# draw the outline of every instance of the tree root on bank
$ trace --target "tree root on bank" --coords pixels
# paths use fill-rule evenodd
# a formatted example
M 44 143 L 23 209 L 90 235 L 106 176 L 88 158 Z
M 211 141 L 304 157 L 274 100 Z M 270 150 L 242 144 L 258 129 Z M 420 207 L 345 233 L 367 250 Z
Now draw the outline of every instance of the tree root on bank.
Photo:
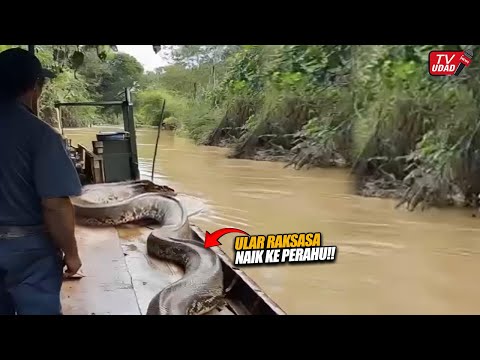
M 401 180 L 404 176 L 404 170 L 407 165 L 408 159 L 404 156 L 398 156 L 391 158 L 387 156 L 374 156 L 369 158 L 358 157 L 352 167 L 352 174 L 355 175 L 357 193 L 362 196 L 386 198 L 401 198 L 409 187 Z
M 471 215 L 475 217 L 480 205 L 479 192 L 475 192 L 472 186 L 463 190 L 456 181 L 446 178 L 436 171 L 426 170 L 419 164 L 414 162 L 409 163 L 408 159 L 396 158 L 392 160 L 380 157 L 363 160 L 354 172 L 357 180 L 357 193 L 362 196 L 400 199 L 394 208 L 397 209 L 406 204 L 407 211 L 413 211 L 420 206 L 421 212 L 430 207 L 461 206 L 472 207 L 474 211 Z M 404 171 L 397 172 L 395 164 L 408 171 L 409 168 L 414 168 L 404 177 Z M 387 166 L 393 173 L 383 170 Z M 407 160 L 406 164 L 403 160 Z
M 259 137 L 263 134 L 267 133 L 268 125 L 266 121 L 261 121 L 255 128 L 251 133 L 246 133 L 240 138 L 239 142 L 235 147 L 232 152 L 228 157 L 231 158 L 241 158 L 245 159 L 252 158 L 255 154 L 258 143 Z
M 280 136 L 275 134 L 267 134 L 259 136 L 258 141 L 263 144 L 256 149 L 254 154 L 252 155 L 253 160 L 266 161 L 288 161 L 289 157 L 289 150 L 284 148 L 283 146 L 273 142 L 280 137 L 284 137 L 289 135 Z
M 437 172 L 425 172 L 418 168 L 408 174 L 402 182 L 408 186 L 400 201 L 395 207 L 397 209 L 401 206 L 406 203 L 406 209 L 413 212 L 420 203 L 423 212 L 426 208 L 434 206 L 441 207 L 447 205 L 451 205 L 454 203 L 453 198 L 454 193 L 452 184 L 448 181 L 444 179 Z
M 394 181 L 389 179 L 383 178 L 369 178 L 363 180 L 362 185 L 359 187 L 358 194 L 362 196 L 369 197 L 373 197 L 388 198 L 397 199 L 401 198 L 405 190 L 405 186 L 403 185 L 401 181 L 396 180 Z
M 257 135 L 258 126 L 256 130 L 245 138 L 241 139 L 236 145 L 232 153 L 227 157 L 232 158 L 245 158 L 257 160 L 280 161 L 285 161 L 289 158 L 290 150 L 288 147 L 288 143 L 287 139 L 294 136 L 294 134 L 265 134 Z
M 343 167 L 347 165 L 347 161 L 338 152 L 333 149 L 329 149 L 321 147 L 312 141 L 303 141 L 293 147 L 291 151 L 293 155 L 290 161 L 286 164 L 284 168 L 292 166 L 295 170 L 299 170 L 304 167 L 308 169 L 314 167 Z
M 205 140 L 201 142 L 202 145 L 209 146 L 213 146 L 226 147 L 232 144 L 237 142 L 239 138 L 245 131 L 245 127 L 217 127 Z

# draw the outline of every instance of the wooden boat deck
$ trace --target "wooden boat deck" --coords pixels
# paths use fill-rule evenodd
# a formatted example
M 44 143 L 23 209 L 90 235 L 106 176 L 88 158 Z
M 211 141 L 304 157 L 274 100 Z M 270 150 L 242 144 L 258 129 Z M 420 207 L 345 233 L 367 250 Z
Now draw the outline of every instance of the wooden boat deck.
M 64 282 L 62 290 L 62 299 L 64 315 L 138 315 L 145 314 L 150 300 L 159 290 L 178 279 L 182 276 L 182 270 L 176 265 L 150 258 L 145 254 L 145 241 L 148 235 L 153 230 L 143 227 L 125 225 L 120 227 L 92 228 L 77 226 L 77 239 L 83 263 L 82 271 L 85 277 L 75 280 L 68 280 Z M 208 315 L 236 315 L 226 307 L 212 312 Z

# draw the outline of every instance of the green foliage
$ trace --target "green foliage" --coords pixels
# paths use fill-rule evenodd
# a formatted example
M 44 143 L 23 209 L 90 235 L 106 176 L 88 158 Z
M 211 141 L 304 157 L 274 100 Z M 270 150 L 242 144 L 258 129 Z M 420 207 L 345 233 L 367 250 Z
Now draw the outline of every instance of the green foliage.
M 105 80 L 107 77 L 112 78 L 112 69 L 110 69 L 108 62 L 100 60 L 95 50 L 89 50 L 85 52 L 85 57 L 83 65 L 79 68 L 78 73 L 84 77 L 86 87 L 88 90 L 96 100 L 103 100 L 104 96 L 102 89 L 106 84 Z
M 209 135 L 218 125 L 225 114 L 225 109 L 218 107 L 211 107 L 208 103 L 203 102 L 199 103 L 190 103 L 188 110 L 183 119 L 182 130 L 180 133 L 189 137 L 198 143 L 204 143 Z
M 178 129 L 181 125 L 181 121 L 176 118 L 172 116 L 169 117 L 164 119 L 163 123 L 165 127 L 166 128 L 170 130 L 174 130 Z
M 42 95 L 42 100 L 40 103 L 40 116 L 52 123 L 56 125 L 56 113 L 53 106 L 57 102 L 71 102 L 90 101 L 92 100 L 87 90 L 83 79 L 76 79 L 72 71 L 60 73 L 52 82 L 47 83 L 46 87 Z M 67 127 L 86 126 L 97 123 L 97 116 L 96 109 L 92 107 L 66 107 L 62 109 L 62 115 L 63 125 Z
M 311 153 L 341 156 L 349 163 L 380 157 L 395 159 L 401 157 L 414 160 L 417 166 L 438 171 L 446 178 L 457 183 L 466 179 L 471 183 L 480 183 L 480 178 L 473 180 L 476 166 L 480 175 L 480 163 L 475 166 L 474 153 L 480 146 L 479 106 L 480 102 L 480 62 L 474 60 L 460 77 L 436 78 L 429 76 L 427 69 L 428 53 L 433 50 L 463 50 L 467 45 L 378 45 L 358 46 L 336 45 L 183 45 L 163 46 L 162 53 L 168 54 L 174 63 L 145 74 L 141 65 L 131 56 L 113 51 L 111 45 L 38 46 L 38 55 L 44 64 L 59 71 L 61 75 L 46 88 L 42 113 L 47 119 L 54 118 L 52 107 L 55 101 L 113 100 L 126 87 L 133 88 L 137 124 L 159 125 L 162 106 L 165 99 L 164 126 L 197 141 L 216 145 L 227 140 L 241 149 L 236 156 L 252 156 L 257 148 L 282 148 L 286 151 L 295 151 L 301 143 L 312 149 Z M 71 123 L 80 126 L 94 122 L 119 121 L 118 114 L 99 110 L 71 108 L 64 115 Z M 403 164 L 390 172 L 400 180 L 408 172 Z M 474 54 L 480 53 L 480 45 L 473 45 Z M 0 44 L 0 51 L 11 46 Z
M 238 45 L 175 45 L 171 46 L 167 46 L 166 49 L 170 54 L 174 61 L 188 68 L 197 67 L 206 64 L 218 64 L 225 60 L 228 56 L 237 51 L 241 47 Z
M 468 175 L 465 169 L 471 169 L 471 153 L 473 148 L 480 146 L 478 112 L 480 93 L 480 64 L 473 63 L 459 78 L 432 78 L 426 70 L 429 52 L 433 50 L 465 50 L 465 45 L 346 46 L 322 45 L 294 45 L 274 46 L 242 45 L 226 56 L 214 57 L 215 51 L 211 46 L 182 46 L 172 50 L 176 64 L 155 74 L 157 85 L 191 100 L 193 83 L 205 90 L 202 95 L 184 104 L 195 110 L 196 116 L 189 116 L 192 110 L 177 118 L 182 124 L 183 133 L 197 140 L 205 139 L 216 126 L 215 134 L 226 139 L 234 137 L 242 149 L 239 156 L 250 156 L 252 152 L 245 151 L 245 146 L 256 147 L 277 144 L 288 150 L 299 141 L 326 152 L 339 154 L 349 162 L 377 157 L 390 158 L 409 157 L 425 168 L 440 170 L 444 176 L 454 180 Z M 212 64 L 222 69 L 213 86 L 207 70 L 199 77 L 201 68 Z M 401 179 L 405 174 L 406 168 L 397 167 L 393 175 Z M 274 140 L 260 141 L 263 135 L 268 135 Z M 472 50 L 477 53 L 480 47 L 475 45 Z M 223 53 L 221 46 L 216 51 Z
M 449 46 L 438 46 L 383 46 L 357 47 L 355 54 L 356 67 L 352 73 L 352 77 L 355 102 L 354 133 L 353 137 L 355 158 L 360 161 L 375 158 L 386 158 L 388 173 L 396 179 L 402 179 L 414 169 L 420 170 L 421 174 L 434 173 L 438 180 L 449 184 L 461 190 L 464 195 L 480 191 L 480 155 L 478 150 L 480 143 L 479 101 L 480 97 L 480 65 L 474 61 L 459 77 L 437 78 L 429 76 L 426 67 L 429 51 L 436 49 L 446 49 L 453 50 L 466 49 L 465 45 Z M 473 48 L 474 53 L 478 53 L 480 47 L 476 44 Z
M 36 45 L 36 54 L 44 66 L 54 71 L 57 77 L 47 84 L 42 97 L 40 112 L 41 117 L 56 126 L 57 118 L 54 106 L 56 102 L 72 102 L 102 100 L 113 100 L 118 99 L 118 95 L 126 87 L 135 89 L 143 73 L 143 68 L 137 60 L 129 55 L 115 52 L 115 45 Z M 64 107 L 62 111 L 63 126 L 84 126 L 103 123 L 121 123 L 120 109 L 107 109 L 88 107 Z M 0 52 L 18 45 L 0 45 Z
M 192 98 L 197 98 L 202 97 L 210 84 L 212 73 L 212 68 L 208 65 L 202 65 L 196 68 L 188 69 L 179 64 L 173 64 L 156 70 L 156 72 L 151 72 L 144 75 L 141 82 L 144 88 L 165 89 L 171 92 L 177 93 L 184 97 Z
M 18 47 L 18 45 L 0 45 L 0 52 L 1 52 L 8 49 L 15 47 Z
M 143 67 L 133 56 L 123 53 L 113 54 L 112 59 L 106 59 L 107 70 L 103 75 L 100 84 L 99 92 L 102 96 L 104 100 L 110 100 L 118 98 L 120 93 L 127 87 L 133 89 L 137 86 L 140 79 L 143 73 Z
M 135 98 L 138 116 L 143 124 L 146 124 L 158 126 L 160 124 L 163 102 L 165 101 L 165 108 L 163 116 L 163 119 L 174 117 L 180 121 L 185 118 L 188 108 L 186 100 L 177 95 L 174 95 L 166 90 L 153 89 L 140 92 Z

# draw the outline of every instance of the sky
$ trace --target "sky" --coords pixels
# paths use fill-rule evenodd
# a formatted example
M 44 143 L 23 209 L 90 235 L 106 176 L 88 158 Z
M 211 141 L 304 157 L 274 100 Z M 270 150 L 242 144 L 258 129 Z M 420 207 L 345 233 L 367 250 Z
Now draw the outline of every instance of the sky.
M 153 45 L 117 45 L 119 51 L 129 54 L 135 57 L 143 66 L 146 71 L 152 71 L 156 68 L 167 65 L 168 61 L 162 57 L 161 52 L 157 54 L 153 51 Z

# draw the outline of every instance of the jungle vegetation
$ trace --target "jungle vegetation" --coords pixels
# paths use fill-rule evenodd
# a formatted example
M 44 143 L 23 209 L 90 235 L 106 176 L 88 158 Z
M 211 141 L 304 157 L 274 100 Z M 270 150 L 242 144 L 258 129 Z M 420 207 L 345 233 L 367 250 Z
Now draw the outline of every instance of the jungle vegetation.
M 312 167 L 347 167 L 356 176 L 358 193 L 368 196 L 400 196 L 405 190 L 412 210 L 418 204 L 450 204 L 460 197 L 466 202 L 476 201 L 480 192 L 480 62 L 474 60 L 459 77 L 433 77 L 428 74 L 427 61 L 430 50 L 465 50 L 466 45 L 447 46 L 441 45 L 372 45 L 368 46 L 326 45 L 180 45 L 162 46 L 162 52 L 169 55 L 171 64 L 147 73 L 133 56 L 118 52 L 113 46 L 53 46 L 39 46 L 38 54 L 44 65 L 57 69 L 59 76 L 46 88 L 41 114 L 46 121 L 55 122 L 53 103 L 59 101 L 111 100 L 117 97 L 125 86 L 133 89 L 137 125 L 163 126 L 202 145 L 230 147 L 230 157 L 280 161 L 298 169 Z M 116 124 L 122 120 L 115 111 L 90 108 L 70 108 L 63 114 L 65 126 L 80 127 L 98 124 Z M 82 52 L 82 63 L 78 65 L 71 59 L 74 52 Z M 160 119 L 162 103 L 166 100 L 165 115 Z M 477 55 L 480 45 L 469 46 Z M 10 46 L 0 45 L 0 51 Z

